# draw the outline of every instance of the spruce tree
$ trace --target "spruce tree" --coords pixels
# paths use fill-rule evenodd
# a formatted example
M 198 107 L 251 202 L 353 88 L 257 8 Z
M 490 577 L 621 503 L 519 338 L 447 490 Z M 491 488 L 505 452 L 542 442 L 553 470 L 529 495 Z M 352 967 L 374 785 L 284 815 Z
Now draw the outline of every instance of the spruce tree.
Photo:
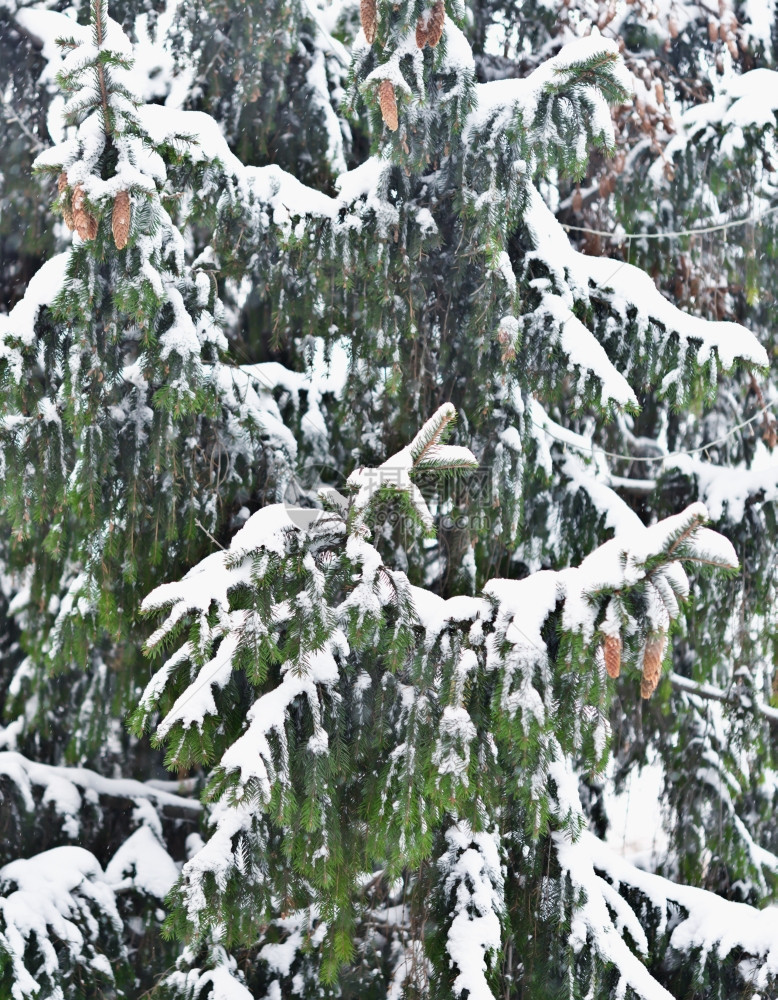
M 635 100 L 619 108 L 619 153 L 611 160 L 592 157 L 585 177 L 559 185 L 558 217 L 568 225 L 571 238 L 589 253 L 606 254 L 636 263 L 651 273 L 667 297 L 701 318 L 746 322 L 774 356 L 774 298 L 769 290 L 776 245 L 775 169 L 776 13 L 774 5 L 720 4 L 717 10 L 678 5 L 662 10 L 638 3 L 616 10 L 604 4 L 590 7 L 586 13 L 605 32 L 618 32 L 624 44 L 624 58 L 633 75 Z M 773 798 L 761 779 L 762 767 L 770 758 L 774 728 L 754 706 L 769 700 L 773 690 L 774 516 L 775 383 L 770 373 L 736 370 L 719 374 L 717 395 L 692 413 L 666 406 L 661 391 L 643 388 L 640 413 L 597 431 L 603 446 L 624 459 L 607 461 L 619 491 L 638 509 L 647 501 L 658 514 L 673 512 L 679 503 L 703 498 L 716 523 L 734 543 L 743 564 L 739 577 L 716 582 L 687 622 L 690 633 L 675 645 L 673 683 L 678 697 L 705 690 L 678 719 L 652 717 L 653 739 L 646 740 L 645 719 L 636 759 L 658 753 L 665 771 L 676 846 L 673 872 L 736 898 L 750 898 L 750 890 L 730 878 L 735 854 L 743 864 L 753 855 L 749 832 L 740 826 L 712 829 L 708 816 L 732 812 L 728 789 L 735 774 L 744 808 L 759 820 L 760 842 L 774 847 Z M 534 48 L 551 52 L 582 26 L 566 15 L 554 24 L 542 11 L 517 23 L 510 45 L 532 64 L 524 39 L 531 35 Z M 628 735 L 618 773 L 627 776 L 633 769 L 636 742 Z M 746 744 L 758 762 L 747 778 L 736 758 Z M 723 729 L 715 719 L 711 698 L 728 702 Z M 626 736 L 633 727 L 623 718 L 617 724 Z M 703 777 L 707 794 L 701 794 L 698 775 Z M 689 747 L 694 747 L 694 766 L 690 766 Z
M 613 5 L 405 0 L 143 3 L 90 0 L 79 8 L 6 3 L 2 24 L 27 44 L 1 68 L 14 135 L 2 187 L 5 315 L 0 316 L 2 640 L 0 758 L 0 995 L 14 997 L 436 997 L 770 997 L 778 988 L 774 899 L 778 861 L 773 760 L 775 419 L 770 414 L 775 209 L 775 37 L 759 12 Z M 607 835 L 613 795 L 647 763 L 663 775 L 665 852 L 639 867 Z M 652 240 L 707 221 L 728 227 L 698 255 L 695 235 Z M 39 87 L 51 142 L 36 142 L 31 87 Z M 4 219 L 16 210 L 37 222 L 21 248 Z

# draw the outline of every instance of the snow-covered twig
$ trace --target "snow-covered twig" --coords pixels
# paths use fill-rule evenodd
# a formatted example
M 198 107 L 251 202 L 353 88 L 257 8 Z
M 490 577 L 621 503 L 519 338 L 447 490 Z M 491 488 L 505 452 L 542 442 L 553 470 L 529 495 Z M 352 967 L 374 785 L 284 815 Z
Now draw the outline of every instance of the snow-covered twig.
M 672 673 L 670 677 L 671 684 L 677 689 L 698 697 L 709 700 L 714 700 L 735 705 L 738 700 L 735 692 L 728 692 L 708 683 L 703 683 Z M 778 724 L 778 710 L 758 700 L 753 703 L 756 712 L 771 722 Z

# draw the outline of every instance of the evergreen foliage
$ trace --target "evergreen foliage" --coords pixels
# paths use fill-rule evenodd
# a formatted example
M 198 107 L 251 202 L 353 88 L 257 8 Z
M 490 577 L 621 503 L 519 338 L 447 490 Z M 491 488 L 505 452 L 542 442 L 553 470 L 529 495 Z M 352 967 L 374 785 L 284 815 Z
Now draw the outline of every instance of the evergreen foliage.
M 774 359 L 778 12 L 772 1 L 707 7 L 579 0 L 281 0 L 24 2 L 0 3 L 0 111 L 9 134 L 0 181 L 0 862 L 0 995 L 22 1000 L 93 996 L 278 1000 L 282 997 L 451 998 L 770 998 L 778 989 L 775 649 L 776 443 Z M 618 808 L 647 774 L 661 782 L 655 849 L 631 859 L 617 839 Z

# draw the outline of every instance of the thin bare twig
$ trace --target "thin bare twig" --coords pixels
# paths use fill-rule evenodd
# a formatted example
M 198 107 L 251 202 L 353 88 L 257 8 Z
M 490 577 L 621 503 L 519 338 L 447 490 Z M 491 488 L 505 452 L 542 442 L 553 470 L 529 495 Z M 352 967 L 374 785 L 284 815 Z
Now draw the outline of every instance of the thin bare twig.
M 6 122 L 17 125 L 22 132 L 30 141 L 34 146 L 37 153 L 47 148 L 44 142 L 30 130 L 26 124 L 16 113 L 1 91 L 0 94 L 0 104 L 2 104 L 2 114 Z

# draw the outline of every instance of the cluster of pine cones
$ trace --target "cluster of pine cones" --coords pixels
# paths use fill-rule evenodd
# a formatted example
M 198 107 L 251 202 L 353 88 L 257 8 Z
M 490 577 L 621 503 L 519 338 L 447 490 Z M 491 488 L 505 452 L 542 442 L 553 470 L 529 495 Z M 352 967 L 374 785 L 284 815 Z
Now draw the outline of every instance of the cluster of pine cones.
M 641 694 L 644 699 L 649 699 L 657 687 L 661 674 L 661 669 L 667 635 L 663 632 L 647 636 L 643 651 L 641 689 Z M 616 679 L 620 673 L 622 644 L 621 637 L 617 634 L 608 634 L 604 637 L 603 649 L 606 671 L 609 677 Z
M 60 205 L 65 223 L 71 231 L 75 230 L 83 241 L 95 240 L 98 228 L 98 221 L 88 210 L 85 203 L 85 192 L 82 184 L 77 184 L 71 195 L 68 185 L 67 175 L 63 170 L 58 179 L 58 190 L 60 194 Z M 120 191 L 114 198 L 112 214 L 112 233 L 117 250 L 124 249 L 127 243 L 131 219 L 131 205 L 128 192 Z
M 445 0 L 436 0 L 433 6 L 422 14 L 418 19 L 416 27 L 416 44 L 419 49 L 423 49 L 426 44 L 435 49 L 441 38 L 445 21 Z M 396 131 L 398 127 L 398 114 L 394 84 L 389 80 L 382 80 L 378 90 L 379 105 L 383 120 L 389 130 Z M 377 32 L 377 0 L 361 0 L 360 7 L 361 24 L 367 42 L 372 45 L 375 40 Z

